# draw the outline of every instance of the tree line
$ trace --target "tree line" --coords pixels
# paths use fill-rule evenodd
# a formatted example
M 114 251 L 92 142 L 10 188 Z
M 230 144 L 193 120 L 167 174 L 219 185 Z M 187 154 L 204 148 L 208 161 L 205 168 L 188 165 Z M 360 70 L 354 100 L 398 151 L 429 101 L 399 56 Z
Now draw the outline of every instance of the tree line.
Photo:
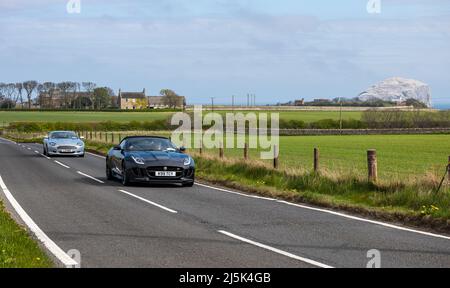
M 112 97 L 115 96 L 114 91 L 108 87 L 98 87 L 94 82 L 78 82 L 66 81 L 57 83 L 51 82 L 40 83 L 34 80 L 15 83 L 0 83 L 0 109 L 14 109 L 12 108 L 32 109 L 36 104 L 42 109 L 93 109 L 98 110 L 118 107 L 117 101 L 112 101 Z M 179 108 L 180 104 L 179 95 L 172 90 L 168 89 L 162 89 L 159 95 L 164 96 L 163 100 L 163 104 L 170 108 Z
M 34 80 L 15 83 L 0 83 L 0 108 L 6 109 L 10 109 L 18 107 L 31 109 L 33 106 L 33 100 L 37 100 L 34 103 L 42 107 L 44 103 L 52 108 L 53 103 L 58 98 L 60 102 L 60 108 L 73 109 L 93 108 L 98 109 L 109 107 L 111 104 L 111 96 L 115 96 L 113 90 L 107 87 L 98 87 L 94 82 L 78 82 L 66 81 L 57 83 L 53 82 L 48 82 L 40 83 Z M 43 94 L 46 96 L 44 100 Z

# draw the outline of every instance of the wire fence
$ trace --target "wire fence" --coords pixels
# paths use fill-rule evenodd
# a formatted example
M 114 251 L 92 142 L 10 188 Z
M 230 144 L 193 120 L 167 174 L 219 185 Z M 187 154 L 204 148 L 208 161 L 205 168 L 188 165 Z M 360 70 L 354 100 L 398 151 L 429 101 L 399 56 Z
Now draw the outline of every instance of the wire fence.
M 370 138 L 355 136 L 292 136 L 280 137 L 278 149 L 280 154 L 276 159 L 262 160 L 260 154 L 264 149 L 226 148 L 214 148 L 210 149 L 203 147 L 190 148 L 194 137 L 187 143 L 182 139 L 180 143 L 174 142 L 180 146 L 188 146 L 188 152 L 197 155 L 238 161 L 242 160 L 248 163 L 258 163 L 271 167 L 276 166 L 280 171 L 296 172 L 300 171 L 305 172 L 311 171 L 320 172 L 325 172 L 329 174 L 362 177 L 368 177 L 369 165 L 367 151 L 374 148 L 377 152 L 376 166 L 378 181 L 401 182 L 424 179 L 440 179 L 447 165 L 447 160 L 450 154 L 450 135 L 424 135 L 423 139 L 411 135 L 403 137 L 392 135 L 382 136 L 365 136 Z M 77 131 L 79 135 L 89 141 L 105 144 L 117 145 L 127 136 L 156 136 L 171 137 L 171 131 L 120 131 L 116 132 L 92 131 Z M 18 140 L 39 139 L 45 137 L 46 133 L 30 133 L 8 132 L 9 135 Z M 417 139 L 412 143 L 408 143 L 411 139 Z M 248 136 L 245 143 L 249 143 Z M 372 140 L 367 142 L 367 138 Z

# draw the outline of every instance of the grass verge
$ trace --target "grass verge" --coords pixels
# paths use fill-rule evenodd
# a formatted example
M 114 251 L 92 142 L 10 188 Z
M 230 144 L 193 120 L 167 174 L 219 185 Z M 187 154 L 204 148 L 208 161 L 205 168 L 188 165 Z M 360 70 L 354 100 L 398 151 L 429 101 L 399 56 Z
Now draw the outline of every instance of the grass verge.
M 5 210 L 2 202 L 0 200 L 0 268 L 49 268 L 54 266 L 50 259 L 34 240 L 30 236 L 26 230 L 15 222 Z

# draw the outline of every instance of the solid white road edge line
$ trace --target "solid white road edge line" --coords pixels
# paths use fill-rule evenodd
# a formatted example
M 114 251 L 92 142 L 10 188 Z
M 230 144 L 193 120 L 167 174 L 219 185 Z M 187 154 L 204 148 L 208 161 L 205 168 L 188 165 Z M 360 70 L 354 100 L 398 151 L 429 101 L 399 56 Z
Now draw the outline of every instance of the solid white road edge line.
M 7 187 L 3 181 L 2 177 L 0 175 L 0 185 L 6 197 L 16 212 L 21 218 L 28 227 L 35 235 L 44 245 L 58 260 L 62 262 L 64 266 L 68 268 L 77 267 L 78 263 L 68 255 L 40 229 L 37 225 L 25 211 L 16 200 L 10 192 Z
M 265 200 L 272 201 L 293 206 L 300 208 L 311 210 L 319 212 L 326 213 L 358 221 L 369 223 L 376 225 L 380 225 L 386 227 L 398 230 L 409 232 L 442 239 L 450 240 L 450 237 L 448 236 L 427 232 L 395 225 L 379 221 L 372 220 L 354 216 L 349 215 L 325 209 L 311 207 L 309 206 L 298 204 L 272 198 L 258 196 L 241 193 L 225 189 L 220 188 L 198 183 L 194 183 L 196 185 L 220 191 L 238 195 L 250 198 L 260 199 Z M 85 152 L 96 157 L 105 159 L 106 157 L 101 156 L 91 153 Z
M 152 205 L 169 212 L 174 214 L 179 213 L 176 211 L 171 209 L 156 203 L 148 200 L 139 196 L 133 194 L 124 190 L 118 190 L 118 191 L 123 193 L 140 200 Z
M 335 268 L 333 267 L 307 258 L 301 257 L 296 255 L 264 244 L 247 239 L 228 232 L 221 230 L 218 231 L 218 232 L 227 236 L 246 243 L 265 249 L 284 256 L 294 259 L 322 268 Z
M 238 195 L 246 197 L 266 200 L 273 201 L 284 204 L 314 211 L 330 214 L 354 220 L 382 226 L 394 229 L 423 235 L 443 239 L 450 240 L 450 237 L 448 236 L 427 232 L 409 228 L 399 226 L 379 221 L 372 220 L 354 216 L 325 209 L 311 207 L 306 205 L 297 204 L 282 200 L 271 198 L 261 197 L 237 192 L 198 183 L 196 185 L 220 191 Z
M 91 179 L 99 183 L 104 184 L 104 181 L 102 181 L 96 178 L 82 172 L 78 171 L 76 172 L 81 175 Z
M 70 169 L 70 167 L 58 161 L 54 160 L 55 163 L 59 164 L 59 165 L 68 169 Z
M 11 143 L 19 145 L 17 142 L 11 140 L 1 137 L 0 138 L 0 139 Z

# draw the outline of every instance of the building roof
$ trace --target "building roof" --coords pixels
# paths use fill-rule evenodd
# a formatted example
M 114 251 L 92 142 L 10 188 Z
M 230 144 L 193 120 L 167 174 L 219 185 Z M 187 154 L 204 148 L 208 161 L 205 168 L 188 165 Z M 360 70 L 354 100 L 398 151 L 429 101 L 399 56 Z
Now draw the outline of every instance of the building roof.
M 141 99 L 146 98 L 145 93 L 141 92 L 121 92 L 119 96 L 122 98 Z

